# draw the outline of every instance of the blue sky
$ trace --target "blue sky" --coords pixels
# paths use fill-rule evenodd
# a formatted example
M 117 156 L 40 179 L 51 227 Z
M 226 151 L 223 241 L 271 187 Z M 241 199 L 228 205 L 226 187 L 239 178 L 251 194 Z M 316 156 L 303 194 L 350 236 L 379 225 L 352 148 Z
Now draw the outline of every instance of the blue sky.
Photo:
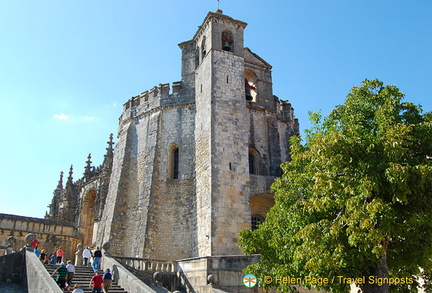
M 43 217 L 58 181 L 60 171 L 68 172 L 70 166 L 74 165 L 74 179 L 82 177 L 88 154 L 92 154 L 93 165 L 101 165 L 110 133 L 117 134 L 117 123 L 124 103 L 130 98 L 161 83 L 170 83 L 180 80 L 181 53 L 177 44 L 191 39 L 208 12 L 217 10 L 217 0 L 177 0 L 141 1 L 83 0 L 21 1 L 0 1 L 0 123 L 2 131 L 0 147 L 0 213 L 15 214 L 36 217 Z M 432 0 L 326 0 L 294 1 L 220 0 L 220 7 L 225 14 L 248 23 L 245 32 L 245 45 L 273 66 L 274 95 L 291 102 L 300 121 L 301 129 L 309 128 L 308 111 L 322 110 L 325 116 L 337 105 L 342 103 L 352 86 L 361 84 L 361 80 L 378 78 L 386 84 L 395 84 L 406 96 L 406 100 L 422 105 L 425 111 L 432 110 L 430 88 L 432 77 Z

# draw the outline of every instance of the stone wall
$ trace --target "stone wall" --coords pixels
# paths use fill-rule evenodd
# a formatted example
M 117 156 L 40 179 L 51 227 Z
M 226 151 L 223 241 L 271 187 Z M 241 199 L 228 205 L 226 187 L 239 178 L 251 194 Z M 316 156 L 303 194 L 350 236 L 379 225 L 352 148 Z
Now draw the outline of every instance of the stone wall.
M 178 261 L 178 269 L 182 284 L 186 287 L 187 292 L 215 292 L 214 289 L 220 289 L 226 292 L 255 293 L 261 291 L 258 287 L 250 289 L 243 286 L 242 282 L 242 278 L 244 275 L 243 270 L 249 265 L 257 262 L 259 258 L 257 255 L 249 256 L 228 255 L 224 256 L 202 257 L 198 258 L 186 259 Z
M 26 245 L 25 236 L 30 233 L 34 233 L 40 243 L 40 247 L 45 250 L 48 254 L 56 250 L 60 245 L 65 252 L 65 259 L 69 259 L 74 260 L 74 254 L 76 250 L 76 245 L 82 241 L 77 235 L 75 225 L 51 220 L 4 214 L 0 214 L 0 242 L 3 248 L 0 251 L 1 256 L 5 253 L 5 247 L 7 244 L 7 238 L 12 235 L 15 239 L 14 247 L 17 251 Z
M 194 180 L 194 151 L 193 137 L 195 110 L 194 104 L 185 101 L 179 93 L 168 95 L 161 91 L 157 96 L 151 97 L 137 105 L 132 105 L 123 114 L 120 120 L 118 141 L 115 151 L 112 176 L 105 208 L 106 212 L 101 222 L 103 239 L 99 242 L 110 241 L 112 254 L 117 255 L 135 257 L 147 257 L 167 259 L 174 259 L 178 257 L 191 257 L 191 246 L 195 237 L 194 222 L 196 218 L 194 210 L 194 197 L 195 189 Z M 179 179 L 170 178 L 170 149 L 174 146 L 179 149 Z M 162 99 L 158 106 L 150 99 Z M 173 105 L 176 100 L 179 104 Z M 125 243 L 124 239 L 130 240 Z
M 26 276 L 25 257 L 25 251 L 19 251 L 19 252 L 7 255 L 0 256 L 0 283 L 14 283 L 19 284 L 23 287 L 25 287 L 27 282 Z
M 46 269 L 33 252 L 26 251 L 25 256 L 25 260 L 27 284 L 28 292 L 31 293 L 38 293 L 42 292 L 47 293 L 59 293 L 63 292 L 58 285 L 50 275 Z
M 103 270 L 110 267 L 113 277 L 113 281 L 120 285 L 125 290 L 130 293 L 153 293 L 156 292 L 142 281 L 128 271 L 123 265 L 118 262 L 113 258 L 108 256 L 103 256 L 102 262 Z

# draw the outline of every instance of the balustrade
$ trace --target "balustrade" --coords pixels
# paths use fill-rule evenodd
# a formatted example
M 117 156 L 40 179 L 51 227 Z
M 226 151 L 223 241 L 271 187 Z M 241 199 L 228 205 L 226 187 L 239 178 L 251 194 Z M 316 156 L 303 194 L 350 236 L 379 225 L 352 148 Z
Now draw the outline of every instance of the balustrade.
M 143 271 L 152 272 L 158 272 L 177 273 L 177 262 L 173 261 L 146 259 L 137 258 L 125 257 L 114 256 L 114 258 L 123 263 L 135 269 Z

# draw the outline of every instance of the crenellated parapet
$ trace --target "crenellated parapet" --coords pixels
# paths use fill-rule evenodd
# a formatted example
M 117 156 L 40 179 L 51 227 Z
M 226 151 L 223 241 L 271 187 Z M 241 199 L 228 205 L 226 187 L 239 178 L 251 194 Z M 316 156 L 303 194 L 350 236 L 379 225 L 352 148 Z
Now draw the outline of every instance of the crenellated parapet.
M 119 120 L 126 120 L 146 112 L 156 109 L 160 107 L 167 106 L 179 105 L 189 103 L 194 100 L 192 96 L 185 93 L 182 87 L 182 81 L 173 82 L 171 87 L 169 83 L 159 84 L 159 86 L 155 86 L 149 90 L 143 92 L 139 95 L 133 97 L 128 100 L 123 106 L 123 112 Z
M 285 121 L 290 122 L 293 126 L 293 130 L 295 134 L 299 134 L 299 122 L 297 117 L 295 117 L 294 113 L 294 109 L 289 101 L 285 100 L 281 100 L 276 96 L 274 96 L 276 107 L 278 113 Z
M 250 102 L 246 104 L 248 108 L 254 111 L 262 111 L 268 113 L 272 113 L 279 120 L 290 125 L 292 129 L 293 134 L 299 134 L 299 125 L 298 118 L 294 114 L 294 109 L 289 101 L 285 100 L 281 100 L 278 96 L 273 95 L 273 107 L 268 107 L 260 103 Z

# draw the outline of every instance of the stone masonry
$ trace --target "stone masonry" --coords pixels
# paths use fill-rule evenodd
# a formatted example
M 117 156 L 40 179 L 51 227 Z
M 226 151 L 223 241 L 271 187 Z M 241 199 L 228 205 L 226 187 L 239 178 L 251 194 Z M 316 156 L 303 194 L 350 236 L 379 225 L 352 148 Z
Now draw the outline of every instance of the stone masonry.
M 182 80 L 172 84 L 172 92 L 169 84 L 161 84 L 129 100 L 124 106 L 124 111 L 120 118 L 118 138 L 115 150 L 110 186 L 99 228 L 97 243 L 110 242 L 112 253 L 121 256 L 174 260 L 181 258 L 241 254 L 237 244 L 238 231 L 251 227 L 251 218 L 255 211 L 257 217 L 263 219 L 273 200 L 269 190 L 272 180 L 281 173 L 279 165 L 289 159 L 289 137 L 298 133 L 298 122 L 289 103 L 274 96 L 272 92 L 271 66 L 250 50 L 243 47 L 243 31 L 247 24 L 222 14 L 210 12 L 192 40 L 179 44 L 182 51 Z
M 116 147 L 111 135 L 103 164 L 97 167 L 91 165 L 91 154 L 87 159 L 82 178 L 74 180 L 72 165 L 64 187 L 62 172 L 46 217 L 48 221 L 54 221 L 68 231 L 61 242 L 56 240 L 55 245 L 61 243 L 70 251 L 75 251 L 77 242 L 89 246 L 101 246 L 109 241 L 111 254 L 115 256 L 175 261 L 179 259 L 185 276 L 191 276 L 191 287 L 206 286 L 206 276 L 213 273 L 214 277 L 232 274 L 219 263 L 214 269 L 209 263 L 216 264 L 220 258 L 236 264 L 235 255 L 241 255 L 241 249 L 237 246 L 238 234 L 242 229 L 252 228 L 265 219 L 266 213 L 274 203 L 270 188 L 274 178 L 281 175 L 280 164 L 289 159 L 289 137 L 299 134 L 299 125 L 290 103 L 273 95 L 271 65 L 244 46 L 244 31 L 247 24 L 218 12 L 209 12 L 191 40 L 179 44 L 182 54 L 181 80 L 170 84 L 160 84 L 130 99 L 125 103 L 119 121 Z M 241 267 L 254 258 L 239 258 L 232 281 L 227 287 L 231 288 L 241 274 Z M 45 228 L 37 228 L 34 232 L 42 241 L 42 246 L 51 243 L 52 236 L 45 235 Z M 14 226 L 3 229 L 4 240 L 22 230 Z M 187 271 L 187 267 L 192 267 L 202 264 L 197 275 Z M 8 215 L 3 215 L 3 223 L 10 221 Z M 20 222 L 32 221 L 28 219 L 13 219 Z M 52 223 L 33 221 L 46 226 Z

